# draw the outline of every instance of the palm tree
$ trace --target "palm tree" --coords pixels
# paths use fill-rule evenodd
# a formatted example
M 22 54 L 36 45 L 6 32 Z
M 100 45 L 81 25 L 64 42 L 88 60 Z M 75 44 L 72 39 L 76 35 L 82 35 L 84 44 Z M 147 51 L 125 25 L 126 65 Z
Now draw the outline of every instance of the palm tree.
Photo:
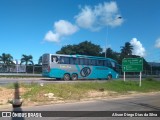
M 106 51 L 106 57 L 111 58 L 112 58 L 113 54 L 113 50 L 111 48 L 107 48 Z
M 1 57 L 0 55 L 0 61 L 5 65 L 15 64 L 13 62 L 13 57 L 9 54 L 7 54 L 3 53 Z
M 126 42 L 124 46 L 121 47 L 121 51 L 119 61 L 120 64 L 122 64 L 122 60 L 125 58 L 128 58 L 132 56 L 132 54 L 133 46 L 128 42 Z
M 13 57 L 9 54 L 7 54 L 3 53 L 1 57 L 0 55 L 0 61 L 3 65 L 2 66 L 4 71 L 6 72 L 10 72 L 11 65 L 13 65 L 14 64 L 13 59 Z
M 123 49 L 121 49 L 121 53 L 123 57 L 127 57 L 131 55 L 132 55 L 133 46 L 128 42 L 127 43 L 126 41 L 125 46 L 120 47 Z
M 32 59 L 33 59 L 32 55 L 25 55 L 23 54 L 21 59 L 21 63 L 19 64 L 25 63 L 25 65 L 28 65 L 28 63 L 34 64 Z

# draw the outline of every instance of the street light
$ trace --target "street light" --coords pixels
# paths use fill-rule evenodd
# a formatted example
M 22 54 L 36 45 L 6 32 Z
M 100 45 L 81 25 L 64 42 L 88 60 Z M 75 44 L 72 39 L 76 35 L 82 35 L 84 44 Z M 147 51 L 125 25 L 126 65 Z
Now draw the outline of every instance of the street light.
M 109 26 L 107 24 L 107 33 L 106 38 L 105 51 L 105 58 L 107 57 L 107 53 L 106 55 L 107 49 L 107 45 L 108 33 L 108 28 Z M 115 19 L 115 20 L 120 19 L 122 19 L 122 17 L 120 16 L 116 18 Z

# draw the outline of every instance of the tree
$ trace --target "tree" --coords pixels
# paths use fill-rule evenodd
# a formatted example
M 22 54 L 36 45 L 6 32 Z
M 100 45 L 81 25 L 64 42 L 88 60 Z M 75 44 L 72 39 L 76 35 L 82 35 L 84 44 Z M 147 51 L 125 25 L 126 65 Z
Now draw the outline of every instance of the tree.
M 121 54 L 123 57 L 127 57 L 131 55 L 132 55 L 133 46 L 128 42 L 126 42 L 124 47 L 123 45 L 121 48 Z
M 109 47 L 106 51 L 106 57 L 114 59 L 118 60 L 117 59 L 118 57 L 116 52 L 115 52 L 110 48 Z
M 87 55 L 95 56 L 99 56 L 102 51 L 102 48 L 98 45 L 96 45 L 92 43 L 89 41 L 83 41 L 85 42 L 81 42 L 78 46 L 78 52 L 77 50 L 78 54 Z
M 1 57 L 0 55 L 0 61 L 6 65 L 14 64 L 13 61 L 13 57 L 9 54 L 7 54 L 3 53 Z
M 106 56 L 107 58 L 111 58 L 117 61 L 118 61 L 119 57 L 119 53 L 118 53 L 114 51 L 110 48 L 107 48 L 106 52 Z M 104 57 L 105 56 L 105 52 L 104 51 L 101 55 L 101 57 Z
M 68 46 L 63 46 L 60 51 L 55 52 L 58 54 L 70 54 L 68 55 L 73 54 L 77 54 L 77 45 L 66 45 Z
M 0 55 L 0 59 L 1 63 L 3 63 L 2 67 L 4 72 L 9 72 L 10 71 L 10 67 L 14 64 L 13 59 L 13 57 L 9 54 L 7 54 L 3 53 L 1 57 Z
M 21 63 L 19 64 L 25 63 L 25 65 L 28 65 L 28 63 L 34 64 L 32 60 L 33 59 L 32 55 L 28 55 L 28 56 L 23 54 L 21 59 Z
M 121 50 L 119 62 L 121 65 L 123 58 L 128 58 L 132 57 L 132 53 L 133 47 L 129 42 L 126 42 L 124 46 L 121 47 Z
M 98 45 L 96 45 L 92 43 L 89 41 L 86 41 L 82 42 L 77 45 L 68 45 L 61 48 L 61 50 L 56 52 L 58 54 L 79 54 L 84 55 L 99 56 L 101 54 L 102 50 L 102 48 Z

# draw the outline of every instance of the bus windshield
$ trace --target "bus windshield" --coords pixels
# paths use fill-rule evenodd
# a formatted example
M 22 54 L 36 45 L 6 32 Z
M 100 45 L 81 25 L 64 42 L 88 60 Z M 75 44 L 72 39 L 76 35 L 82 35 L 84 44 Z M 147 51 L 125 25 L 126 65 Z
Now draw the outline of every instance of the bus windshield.
M 42 64 L 49 64 L 49 54 L 44 54 L 42 58 Z
M 111 60 L 112 69 L 116 71 L 117 73 L 119 70 L 119 66 L 116 62 L 112 61 Z

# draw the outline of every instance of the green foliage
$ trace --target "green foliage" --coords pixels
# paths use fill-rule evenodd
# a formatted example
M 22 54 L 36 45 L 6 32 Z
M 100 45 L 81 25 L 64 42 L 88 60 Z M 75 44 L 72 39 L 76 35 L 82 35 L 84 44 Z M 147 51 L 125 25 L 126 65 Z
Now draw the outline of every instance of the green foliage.
M 119 60 L 119 55 L 121 54 L 114 51 L 110 48 L 107 48 L 106 52 L 106 56 L 107 58 L 111 58 L 117 61 Z M 101 57 L 104 57 L 105 56 L 105 52 L 104 51 L 101 55 Z
M 147 77 L 146 79 L 145 77 L 145 81 L 153 81 L 155 80 L 151 77 Z
M 32 59 L 33 59 L 32 55 L 24 55 L 23 53 L 21 60 L 21 64 L 24 63 L 26 64 L 24 65 L 28 65 L 28 63 L 34 64 L 33 63 Z
M 9 54 L 7 54 L 3 53 L 0 57 L 0 61 L 4 63 L 4 65 L 9 65 L 14 64 L 13 61 L 13 57 Z
M 99 56 L 102 51 L 102 48 L 98 45 L 96 45 L 90 42 L 86 41 L 83 42 L 78 45 L 78 52 L 79 50 L 78 54 L 81 54 L 84 55 L 82 54 L 94 56 Z
M 142 80 L 142 85 L 143 86 L 139 87 L 139 82 L 137 81 L 127 81 L 125 82 L 121 80 L 117 80 L 119 81 L 98 82 L 88 82 L 80 83 L 78 82 L 70 84 L 69 83 L 57 84 L 44 84 L 44 86 L 40 86 L 40 85 L 36 83 L 31 83 L 33 84 L 29 85 L 20 84 L 21 87 L 24 87 L 29 89 L 29 91 L 24 94 L 23 97 L 23 98 L 28 99 L 28 98 L 34 101 L 37 101 L 42 102 L 43 100 L 46 101 L 50 100 L 45 97 L 44 98 L 44 94 L 49 93 L 53 93 L 54 95 L 54 97 L 60 98 L 64 100 L 78 100 L 89 97 L 88 96 L 88 93 L 91 91 L 95 91 L 100 92 L 107 91 L 112 95 L 129 94 L 130 91 L 139 92 L 145 92 L 160 91 L 160 82 L 158 81 L 153 81 L 155 80 L 150 81 L 146 80 Z M 100 91 L 101 90 L 103 91 Z
M 133 46 L 128 42 L 126 42 L 124 47 L 123 45 L 121 48 L 121 55 L 126 58 L 127 56 L 132 55 Z
M 55 52 L 58 54 L 78 54 L 85 55 L 96 56 L 100 56 L 101 51 L 102 53 L 102 48 L 98 45 L 96 45 L 88 41 L 83 41 L 85 42 L 82 42 L 77 45 L 71 45 L 63 46 L 60 51 Z

